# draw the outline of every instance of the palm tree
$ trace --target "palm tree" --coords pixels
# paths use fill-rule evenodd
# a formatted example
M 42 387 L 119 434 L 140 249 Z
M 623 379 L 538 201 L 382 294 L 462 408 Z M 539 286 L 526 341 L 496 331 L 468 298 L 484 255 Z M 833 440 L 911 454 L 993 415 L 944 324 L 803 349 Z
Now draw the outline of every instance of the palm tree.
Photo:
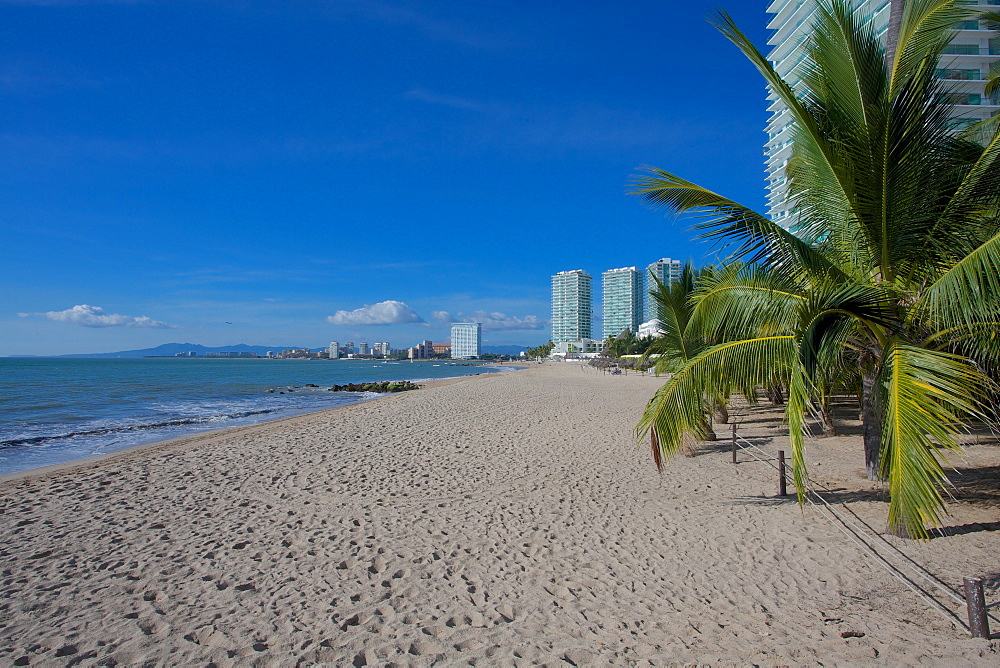
M 646 353 L 646 358 L 657 354 L 656 372 L 659 374 L 673 371 L 692 357 L 704 347 L 704 341 L 689 328 L 694 302 L 694 295 L 700 279 L 704 280 L 712 271 L 711 267 L 704 268 L 700 271 L 695 269 L 689 261 L 683 268 L 678 280 L 664 283 L 650 271 L 654 284 L 648 295 L 656 302 L 657 319 L 661 322 L 661 335 L 652 344 Z
M 713 275 L 714 269 L 711 265 L 697 271 L 689 261 L 684 267 L 678 280 L 664 283 L 650 271 L 655 286 L 648 293 L 656 303 L 657 317 L 661 324 L 661 335 L 655 339 L 645 353 L 643 361 L 651 360 L 655 355 L 656 361 L 654 369 L 657 374 L 672 373 L 686 364 L 699 353 L 708 347 L 708 342 L 692 324 L 692 318 L 696 292 Z M 712 413 L 719 404 L 725 405 L 725 399 L 707 395 L 702 397 L 702 414 L 695 433 L 699 440 L 713 441 L 718 438 L 712 427 Z M 691 446 L 681 448 L 685 455 L 692 456 L 696 453 Z M 662 467 L 658 449 L 654 448 L 654 457 L 658 467 Z
M 845 0 L 821 0 L 815 27 L 796 75 L 801 84 L 787 84 L 724 12 L 714 21 L 719 30 L 743 51 L 793 115 L 793 153 L 786 170 L 797 225 L 795 235 L 745 206 L 665 171 L 648 167 L 633 191 L 653 206 L 700 215 L 702 236 L 726 244 L 745 266 L 700 298 L 694 315 L 706 339 L 718 341 L 686 362 L 651 399 L 636 429 L 641 437 L 649 434 L 658 461 L 677 451 L 702 420 L 703 397 L 741 393 L 754 402 L 757 387 L 784 386 L 789 393 L 784 412 L 789 426 L 795 483 L 802 503 L 807 473 L 803 452 L 807 423 L 822 398 L 823 383 L 845 369 L 856 369 L 861 381 L 865 455 L 869 478 L 887 481 L 890 497 L 887 525 L 892 532 L 923 538 L 943 517 L 944 455 L 955 449 L 968 421 L 993 417 L 985 398 L 994 385 L 983 369 L 1000 360 L 996 330 L 1000 323 L 1000 134 L 994 129 L 984 146 L 951 132 L 941 81 L 935 78 L 935 64 L 951 36 L 950 26 L 969 14 L 956 0 L 909 0 L 902 10 L 894 58 L 888 57 L 870 26 L 862 24 Z

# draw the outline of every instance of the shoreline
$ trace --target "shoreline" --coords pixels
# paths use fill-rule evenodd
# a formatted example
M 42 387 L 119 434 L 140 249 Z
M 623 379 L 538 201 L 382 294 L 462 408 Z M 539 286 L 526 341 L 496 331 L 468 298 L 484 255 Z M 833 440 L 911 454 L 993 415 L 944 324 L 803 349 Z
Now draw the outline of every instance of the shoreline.
M 4 474 L 0 474 L 0 495 L 5 483 L 31 477 L 61 474 L 76 468 L 87 468 L 98 465 L 110 459 L 132 455 L 139 456 L 143 454 L 153 456 L 148 451 L 190 445 L 197 448 L 196 441 L 207 440 L 250 432 L 255 429 L 330 412 L 340 411 L 374 401 L 381 401 L 402 393 L 385 393 L 378 397 L 300 414 L 256 422 L 252 424 L 223 427 L 140 444 L 89 457 Z M 492 373 L 482 373 L 420 382 L 421 388 L 413 391 L 418 392 L 427 388 L 445 385 L 490 375 Z M 511 368 L 511 372 L 523 369 Z
M 636 446 L 631 428 L 663 378 L 598 374 L 572 364 L 532 365 L 521 374 L 481 374 L 476 382 L 443 381 L 422 391 L 197 437 L 54 472 L 0 483 L 0 529 L 6 537 L 0 553 L 1 664 L 36 665 L 388 665 L 659 665 L 685 663 L 737 665 L 986 665 L 1000 658 L 1000 643 L 969 638 L 876 564 L 816 510 L 776 496 L 773 470 L 748 458 L 734 466 L 727 441 L 699 444 L 697 456 L 670 460 L 663 475 L 656 473 L 646 443 Z M 995 568 L 1000 532 L 974 523 L 1000 520 L 988 489 L 958 481 L 965 500 L 950 505 L 954 532 L 924 543 L 878 536 L 946 584 L 966 576 L 987 578 L 989 604 L 998 596 Z M 861 437 L 854 433 L 809 444 L 812 475 L 835 492 L 831 500 L 871 526 L 884 525 L 885 498 L 857 473 Z M 740 433 L 772 453 L 787 443 L 778 411 L 764 406 L 739 412 Z M 971 446 L 966 454 L 984 480 L 1000 465 L 1000 449 L 993 443 Z

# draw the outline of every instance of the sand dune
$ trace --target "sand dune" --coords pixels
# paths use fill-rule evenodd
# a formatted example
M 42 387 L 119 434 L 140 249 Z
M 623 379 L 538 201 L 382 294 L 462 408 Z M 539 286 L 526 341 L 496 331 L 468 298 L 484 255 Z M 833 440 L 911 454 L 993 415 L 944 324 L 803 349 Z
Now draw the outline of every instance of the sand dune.
M 997 641 L 972 640 L 877 566 L 815 511 L 775 497 L 774 473 L 759 463 L 730 464 L 726 445 L 671 462 L 664 476 L 654 472 L 647 450 L 634 447 L 630 430 L 660 379 L 601 375 L 567 364 L 551 364 L 516 373 L 482 376 L 364 404 L 232 431 L 198 436 L 1 483 L 0 665 L 430 665 L 663 665 L 673 663 L 790 665 L 983 665 L 1000 662 Z M 971 529 L 921 544 L 895 542 L 950 584 L 965 575 L 989 578 L 991 602 L 1000 576 L 1000 534 L 973 526 L 998 519 L 994 505 L 956 504 L 956 522 Z M 816 477 L 846 494 L 869 484 L 851 477 L 859 465 L 851 436 L 819 442 L 811 452 Z M 774 413 L 745 418 L 742 432 L 778 448 Z M 862 496 L 851 507 L 876 526 L 885 507 Z M 970 449 L 971 458 L 994 458 L 995 445 Z

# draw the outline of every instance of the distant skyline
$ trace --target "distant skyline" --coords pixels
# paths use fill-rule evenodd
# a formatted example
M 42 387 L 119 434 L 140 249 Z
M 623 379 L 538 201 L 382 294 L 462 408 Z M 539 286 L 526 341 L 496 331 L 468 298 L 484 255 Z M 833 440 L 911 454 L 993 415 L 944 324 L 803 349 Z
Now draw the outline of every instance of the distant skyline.
M 767 97 L 762 81 L 743 56 L 705 21 L 713 9 L 726 9 L 761 48 L 767 40 L 765 2 L 608 3 L 530 2 L 473 3 L 382 0 L 309 1 L 0 0 L 0 355 L 93 353 L 144 348 L 182 339 L 213 347 L 239 343 L 324 345 L 332 340 L 388 340 L 403 348 L 425 339 L 446 341 L 453 322 L 483 322 L 483 345 L 538 345 L 550 339 L 550 275 L 579 267 L 596 277 L 609 268 L 645 264 L 663 256 L 713 262 L 712 250 L 687 229 L 625 194 L 629 180 L 645 163 L 667 169 L 761 211 L 764 207 L 763 155 Z

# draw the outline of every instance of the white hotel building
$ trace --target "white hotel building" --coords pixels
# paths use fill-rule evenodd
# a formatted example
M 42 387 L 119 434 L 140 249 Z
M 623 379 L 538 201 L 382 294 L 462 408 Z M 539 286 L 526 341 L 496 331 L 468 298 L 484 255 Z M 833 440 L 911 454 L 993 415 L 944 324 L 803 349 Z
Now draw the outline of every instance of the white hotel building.
M 938 76 L 947 81 L 950 91 L 948 99 L 954 105 L 953 126 L 958 129 L 1000 113 L 1000 99 L 986 97 L 983 93 L 990 66 L 1000 60 L 1000 32 L 985 29 L 984 24 L 970 19 L 955 26 L 955 37 L 939 63 Z M 816 0 L 774 0 L 765 11 L 773 15 L 767 27 L 774 31 L 768 43 L 772 48 L 767 57 L 785 81 L 796 87 L 799 81 L 792 73 L 803 58 L 799 45 L 805 40 L 815 19 Z M 791 153 L 791 114 L 773 92 L 769 94 L 771 116 L 767 128 L 768 138 L 765 148 L 769 217 L 786 228 L 794 230 L 795 226 L 787 199 L 787 186 L 784 170 Z M 883 39 L 887 33 L 891 4 L 906 0 L 852 0 L 857 12 L 872 21 L 878 36 Z M 965 3 L 980 11 L 1000 10 L 1000 0 L 969 0 Z
M 603 273 L 603 300 L 604 338 L 616 337 L 627 329 L 636 334 L 642 319 L 642 281 L 638 270 L 635 266 L 608 270 Z
M 643 279 L 644 284 L 643 297 L 645 304 L 643 320 L 649 321 L 658 317 L 658 306 L 656 300 L 650 296 L 650 292 L 656 290 L 656 284 L 649 274 L 655 276 L 662 284 L 667 285 L 680 280 L 683 268 L 680 260 L 674 260 L 670 258 L 662 258 L 647 266 Z
M 555 343 L 577 341 L 583 339 L 590 339 L 592 335 L 592 277 L 583 270 L 561 271 L 551 278 L 552 296 L 552 341 Z
M 451 357 L 454 359 L 474 359 L 480 356 L 482 338 L 481 335 L 481 323 L 454 323 L 451 328 Z

